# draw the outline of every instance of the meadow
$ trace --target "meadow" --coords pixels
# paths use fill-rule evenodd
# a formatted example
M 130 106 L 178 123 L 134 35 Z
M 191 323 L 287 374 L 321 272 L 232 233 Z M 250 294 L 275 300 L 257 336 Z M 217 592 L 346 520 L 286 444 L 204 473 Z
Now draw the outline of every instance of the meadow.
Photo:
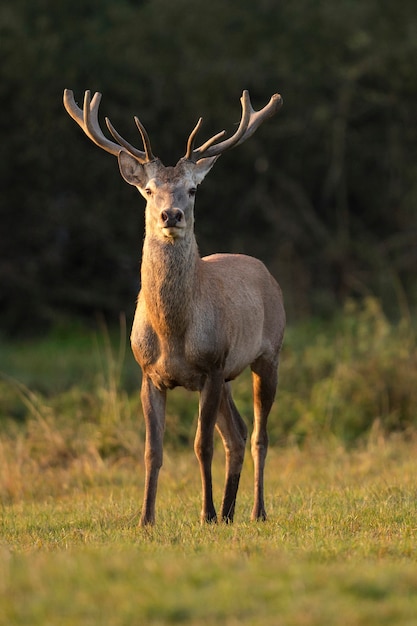
M 417 364 L 415 328 L 407 316 L 395 323 L 386 319 L 377 301 L 370 299 L 360 305 L 350 303 L 339 317 L 329 322 L 312 322 L 288 328 L 282 359 L 279 394 L 270 419 L 271 445 L 266 472 L 266 501 L 269 517 L 265 523 L 251 523 L 252 463 L 246 454 L 234 525 L 199 525 L 200 478 L 192 450 L 197 398 L 179 389 L 169 394 L 165 454 L 158 498 L 156 527 L 141 529 L 137 526 L 143 487 L 143 428 L 139 398 L 139 373 L 127 347 L 125 323 L 110 332 L 103 323 L 91 328 L 62 325 L 43 338 L 23 341 L 0 341 L 0 625 L 160 625 L 164 624 L 287 625 L 293 626 L 415 624 L 417 612 Z M 236 403 L 250 424 L 250 379 L 246 373 L 235 384 Z M 215 499 L 219 505 L 223 480 L 223 452 L 217 444 L 214 465 Z

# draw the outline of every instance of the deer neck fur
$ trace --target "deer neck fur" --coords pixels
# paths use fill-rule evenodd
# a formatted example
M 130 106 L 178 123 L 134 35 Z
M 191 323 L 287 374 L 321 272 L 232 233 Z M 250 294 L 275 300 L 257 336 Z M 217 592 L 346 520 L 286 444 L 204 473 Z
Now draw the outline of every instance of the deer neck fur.
M 166 334 L 173 335 L 182 335 L 188 326 L 193 300 L 197 290 L 200 259 L 194 233 L 180 239 L 163 241 L 150 235 L 145 237 L 142 260 L 141 275 L 141 290 L 146 303 L 146 308 L 153 326 Z

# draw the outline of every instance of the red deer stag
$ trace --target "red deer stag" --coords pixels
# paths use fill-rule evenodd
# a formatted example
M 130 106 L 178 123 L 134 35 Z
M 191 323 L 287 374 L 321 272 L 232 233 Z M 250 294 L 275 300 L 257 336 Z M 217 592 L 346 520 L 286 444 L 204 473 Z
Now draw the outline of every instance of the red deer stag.
M 135 121 L 142 139 L 144 151 L 135 148 L 119 135 L 106 117 L 106 123 L 113 140 L 106 138 L 99 125 L 98 112 L 101 94 L 97 92 L 91 100 L 89 91 L 85 92 L 83 110 L 76 105 L 72 91 L 64 90 L 64 105 L 69 114 L 96 145 L 117 157 L 122 177 L 146 198 L 146 222 L 141 271 L 141 285 L 131 336 L 132 351 L 142 370 L 141 398 L 146 428 L 145 461 L 146 473 L 141 525 L 154 524 L 158 475 L 162 464 L 166 392 L 179 385 L 199 393 L 199 413 L 194 448 L 200 466 L 202 485 L 202 521 L 217 521 L 212 492 L 212 464 L 214 427 L 218 429 L 225 448 L 226 474 L 221 516 L 226 523 L 233 521 L 236 497 L 244 457 L 247 428 L 232 399 L 230 382 L 249 365 L 252 370 L 254 402 L 254 421 L 251 445 L 254 467 L 254 500 L 252 519 L 265 519 L 263 476 L 268 444 L 267 419 L 276 393 L 279 355 L 284 333 L 285 317 L 281 290 L 264 265 L 258 259 L 238 254 L 216 254 L 203 258 L 199 256 L 194 230 L 194 205 L 196 190 L 219 156 L 250 137 L 262 122 L 276 113 L 282 104 L 282 98 L 276 93 L 262 110 L 253 111 L 247 90 L 242 93 L 242 121 L 233 136 L 223 140 L 224 131 L 214 136 L 199 147 L 195 147 L 195 138 L 202 122 L 201 117 L 189 137 L 185 154 L 174 167 L 166 167 L 153 154 L 147 132 L 135 116 Z

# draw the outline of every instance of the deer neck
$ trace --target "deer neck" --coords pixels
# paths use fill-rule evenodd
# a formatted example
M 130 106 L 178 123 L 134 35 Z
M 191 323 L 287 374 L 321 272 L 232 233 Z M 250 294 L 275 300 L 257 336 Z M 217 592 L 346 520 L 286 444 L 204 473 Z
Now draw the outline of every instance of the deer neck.
M 146 303 L 147 312 L 153 325 L 166 334 L 183 334 L 189 322 L 189 318 L 193 309 L 192 305 L 194 296 L 196 292 L 198 267 L 200 260 L 196 241 L 194 235 L 185 238 L 165 242 L 153 237 L 145 237 L 142 259 L 141 276 L 141 291 Z

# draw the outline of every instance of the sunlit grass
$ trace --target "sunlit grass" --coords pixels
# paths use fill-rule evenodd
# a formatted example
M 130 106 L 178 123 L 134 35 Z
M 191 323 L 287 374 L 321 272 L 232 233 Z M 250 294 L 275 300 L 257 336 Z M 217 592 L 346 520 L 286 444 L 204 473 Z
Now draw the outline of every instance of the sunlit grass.
M 416 540 L 417 442 L 378 440 L 359 450 L 348 452 L 343 448 L 318 446 L 301 451 L 296 448 L 272 451 L 268 461 L 267 482 L 268 522 L 249 523 L 252 475 L 250 459 L 245 464 L 235 525 L 199 525 L 199 481 L 196 464 L 190 453 L 169 453 L 161 476 L 157 525 L 152 528 L 140 529 L 137 524 L 142 485 L 142 467 L 103 466 L 90 469 L 90 477 L 74 476 L 74 468 L 61 469 L 56 476 L 55 496 L 48 495 L 40 486 L 15 503 L 3 504 L 1 516 L 0 573 L 0 624 L 159 624 L 174 623 L 199 624 L 367 624 L 411 624 L 417 608 Z M 223 481 L 219 457 L 215 466 L 215 492 L 218 501 Z
M 208 536 L 225 542 L 225 551 L 231 538 L 235 547 L 254 540 L 258 552 L 262 546 L 296 551 L 321 560 L 372 557 L 378 558 L 386 553 L 398 560 L 416 558 L 417 468 L 417 442 L 393 441 L 372 444 L 360 450 L 347 452 L 344 448 L 318 445 L 305 451 L 293 448 L 271 450 L 268 460 L 266 490 L 269 518 L 266 524 L 249 524 L 252 492 L 252 465 L 249 455 L 245 463 L 234 525 L 203 526 L 199 524 L 200 487 L 197 463 L 191 453 L 167 453 L 161 476 L 158 503 L 158 522 L 156 527 L 143 531 L 137 527 L 143 484 L 143 465 L 105 463 L 81 467 L 77 465 L 39 471 L 44 480 L 27 478 L 28 487 L 20 499 L 3 504 L 2 537 L 12 551 L 33 550 L 39 545 L 52 550 L 68 539 L 70 544 L 96 545 L 122 539 L 146 544 L 150 541 L 168 545 L 180 542 L 191 552 Z M 216 501 L 220 502 L 223 479 L 222 454 L 217 451 L 214 468 L 214 486 Z
M 321 325 L 289 330 L 282 357 L 280 389 L 270 420 L 271 447 L 266 468 L 266 503 L 269 516 L 266 523 L 251 523 L 253 476 L 249 447 L 243 469 L 234 525 L 199 525 L 200 477 L 192 446 L 197 406 L 197 396 L 177 389 L 169 396 L 164 464 L 160 478 L 155 528 L 138 528 L 144 474 L 142 461 L 144 435 L 139 398 L 139 372 L 126 348 L 126 331 L 108 333 L 107 329 L 60 331 L 31 344 L 3 342 L 0 354 L 0 611 L 0 624 L 43 626 L 47 624 L 141 625 L 192 624 L 327 626 L 333 624 L 373 626 L 414 624 L 417 607 L 417 437 L 417 375 L 415 334 L 410 323 L 390 324 L 373 300 L 349 310 L 331 328 Z M 250 425 L 251 418 L 250 376 L 245 373 L 234 385 L 237 404 Z M 214 463 L 214 493 L 216 505 L 220 505 L 224 476 L 223 452 L 217 438 Z

